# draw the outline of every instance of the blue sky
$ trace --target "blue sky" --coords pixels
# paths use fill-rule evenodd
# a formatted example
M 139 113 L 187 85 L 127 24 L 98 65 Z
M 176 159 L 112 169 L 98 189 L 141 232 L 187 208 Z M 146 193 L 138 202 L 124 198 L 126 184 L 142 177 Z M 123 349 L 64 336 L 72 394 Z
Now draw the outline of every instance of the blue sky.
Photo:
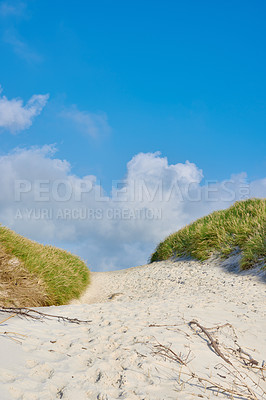
M 6 101 L 20 98 L 24 106 L 33 95 L 50 95 L 37 99 L 39 111 L 34 110 L 32 116 L 15 128 L 10 121 L 0 123 L 0 156 L 4 157 L 18 147 L 28 149 L 32 146 L 57 145 L 56 158 L 70 163 L 72 173 L 78 176 L 95 175 L 107 192 L 111 191 L 112 179 L 122 179 L 128 172 L 127 164 L 136 154 L 160 151 L 163 157 L 167 157 L 169 165 L 190 161 L 203 170 L 204 180 L 226 180 L 233 174 L 247 173 L 247 182 L 263 179 L 265 175 L 266 87 L 266 45 L 266 2 L 261 0 L 247 1 L 137 1 L 75 1 L 69 0 L 11 1 L 0 1 L 0 82 Z

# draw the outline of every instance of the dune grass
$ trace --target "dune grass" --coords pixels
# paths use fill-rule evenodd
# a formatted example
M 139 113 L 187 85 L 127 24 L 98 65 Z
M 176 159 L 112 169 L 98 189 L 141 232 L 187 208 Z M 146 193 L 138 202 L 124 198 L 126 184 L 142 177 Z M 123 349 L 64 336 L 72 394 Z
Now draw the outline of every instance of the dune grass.
M 47 303 L 48 297 L 44 283 L 38 276 L 30 272 L 22 265 L 18 259 L 6 253 L 0 245 L 0 306 L 7 307 L 32 307 L 45 306 Z
M 172 234 L 159 244 L 150 259 L 150 262 L 165 260 L 174 257 L 190 256 L 199 260 L 206 260 L 213 254 L 217 253 L 222 257 L 228 257 L 236 250 L 241 251 L 242 256 L 240 264 L 241 269 L 248 269 L 257 264 L 263 264 L 262 268 L 266 269 L 265 262 L 266 250 L 265 231 L 266 199 L 251 199 L 237 202 L 228 209 L 214 212 L 186 226 L 177 232 Z
M 72 299 L 79 297 L 89 283 L 90 277 L 89 271 L 85 263 L 78 257 L 66 251 L 50 246 L 45 246 L 26 238 L 5 227 L 0 225 L 0 244 L 2 251 L 5 255 L 1 258 L 15 257 L 19 260 L 21 268 L 29 273 L 33 280 L 38 277 L 41 291 L 45 287 L 45 304 L 40 305 L 59 305 L 66 304 Z

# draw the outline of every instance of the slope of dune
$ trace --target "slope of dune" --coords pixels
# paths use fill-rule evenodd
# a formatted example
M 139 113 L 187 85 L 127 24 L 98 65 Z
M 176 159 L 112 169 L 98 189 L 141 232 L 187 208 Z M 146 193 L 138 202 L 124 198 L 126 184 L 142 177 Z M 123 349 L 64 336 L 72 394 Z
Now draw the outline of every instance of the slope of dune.
M 43 308 L 38 310 L 51 314 L 78 318 L 90 322 L 76 324 L 47 317 L 42 320 L 25 319 L 14 316 L 0 325 L 0 330 L 16 332 L 0 336 L 0 388 L 2 400 L 86 399 L 97 400 L 134 399 L 143 400 L 191 400 L 196 398 L 209 399 L 266 399 L 265 367 L 266 342 L 265 331 L 265 277 L 261 271 L 239 271 L 238 260 L 235 256 L 224 265 L 219 259 L 212 259 L 202 263 L 190 260 L 164 261 L 120 271 L 92 273 L 91 286 L 80 299 L 66 306 Z M 203 326 L 217 345 L 220 355 L 210 343 L 209 339 L 199 326 Z M 1 320 L 8 315 L 1 313 Z
M 78 257 L 64 250 L 51 246 L 45 246 L 34 241 L 28 239 L 5 227 L 0 224 L 0 306 L 11 305 L 33 307 L 31 306 L 58 305 L 65 304 L 72 299 L 79 297 L 84 290 L 88 286 L 90 279 L 89 271 L 85 263 Z
M 151 257 L 151 262 L 165 260 L 174 257 L 189 256 L 199 260 L 207 260 L 212 254 L 218 254 L 224 258 L 230 257 L 234 252 L 240 252 L 241 256 L 239 262 L 241 269 L 248 269 L 260 264 L 263 269 L 266 269 L 266 199 L 257 199 L 256 198 L 236 202 L 227 209 L 214 212 L 201 218 L 170 235 L 158 245 Z

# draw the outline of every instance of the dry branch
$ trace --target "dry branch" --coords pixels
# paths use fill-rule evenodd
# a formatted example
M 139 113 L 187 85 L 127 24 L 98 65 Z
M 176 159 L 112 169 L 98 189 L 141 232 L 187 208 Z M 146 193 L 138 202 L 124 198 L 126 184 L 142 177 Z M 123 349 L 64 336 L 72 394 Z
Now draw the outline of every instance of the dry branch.
M 156 349 L 153 354 L 157 354 L 176 362 L 180 363 L 182 365 L 187 365 L 187 362 L 188 356 L 185 361 L 184 359 L 183 361 L 182 356 L 180 353 L 179 355 L 176 353 L 170 348 L 160 343 L 156 345 L 154 345 L 155 350 Z
M 258 366 L 259 364 L 259 362 L 253 358 L 250 354 L 245 351 L 240 347 L 238 347 L 237 352 L 241 353 L 240 354 L 241 359 L 242 358 L 246 365 L 249 365 L 254 366 L 252 365 Z M 243 357 L 241 357 L 241 354 L 247 355 L 249 358 L 249 360 L 247 360 Z
M 207 328 L 203 326 L 195 320 L 191 320 L 188 325 L 199 334 L 205 334 L 209 342 L 210 348 L 227 363 L 218 363 L 213 369 L 220 369 L 216 379 L 211 377 L 204 377 L 199 374 L 190 367 L 188 359 L 189 353 L 187 357 L 183 354 L 174 352 L 172 349 L 159 342 L 153 346 L 153 355 L 157 355 L 162 357 L 167 360 L 180 364 L 178 383 L 183 391 L 185 384 L 196 386 L 201 389 L 213 391 L 217 397 L 221 395 L 231 399 L 252 400 L 260 400 L 265 399 L 266 392 L 261 384 L 261 380 L 266 381 L 263 373 L 265 368 L 264 363 L 259 367 L 259 362 L 255 360 L 252 356 L 241 348 L 236 341 L 237 336 L 235 330 L 231 324 L 218 325 L 212 328 Z M 225 327 L 229 327 L 233 329 L 234 342 L 237 348 L 227 348 L 214 337 L 214 333 L 209 333 L 215 329 L 218 330 Z M 242 363 L 239 365 L 235 365 L 222 353 L 229 350 L 230 358 Z M 250 369 L 250 375 L 245 372 L 246 368 Z M 218 377 L 222 378 L 221 381 L 216 380 Z M 200 397 L 204 397 L 199 394 L 194 394 Z M 158 326 L 154 324 L 150 327 Z M 234 358 L 234 354 L 239 357 Z M 193 326 L 195 325 L 200 331 Z M 243 355 L 247 355 L 246 359 Z
M 231 365 L 233 365 L 232 364 L 229 359 L 228 359 L 224 356 L 219 348 L 218 343 L 218 341 L 214 339 L 213 338 L 209 332 L 206 330 L 208 329 L 199 324 L 196 320 L 193 320 L 189 322 L 189 326 L 192 327 L 192 325 L 195 325 L 199 327 L 202 331 L 208 338 L 210 342 L 210 346 L 213 348 L 217 355 L 221 357 L 224 361 Z
M 93 322 L 90 320 L 80 320 L 76 318 L 71 318 L 63 316 L 54 315 L 43 313 L 34 309 L 26 308 L 0 307 L 0 312 L 7 313 L 11 313 L 17 315 L 18 317 L 33 318 L 31 319 L 41 320 L 45 318 L 49 319 L 50 318 L 56 318 L 59 322 L 63 321 L 64 322 L 74 323 L 78 324 L 82 323 L 86 323 Z

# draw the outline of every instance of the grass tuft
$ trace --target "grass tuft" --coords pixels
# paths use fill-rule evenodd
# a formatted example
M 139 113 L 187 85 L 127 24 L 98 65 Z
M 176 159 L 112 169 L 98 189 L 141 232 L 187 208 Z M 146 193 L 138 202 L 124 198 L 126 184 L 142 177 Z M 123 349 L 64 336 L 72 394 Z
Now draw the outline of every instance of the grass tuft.
M 10 275 L 10 263 L 3 260 L 7 260 L 11 257 L 15 257 L 20 263 L 20 273 L 23 269 L 24 274 L 33 286 L 34 279 L 39 287 L 40 292 L 45 292 L 45 296 L 42 296 L 41 305 L 61 305 L 66 304 L 71 300 L 79 297 L 88 285 L 90 278 L 89 271 L 85 263 L 78 257 L 66 251 L 50 246 L 45 246 L 24 237 L 5 227 L 0 225 L 0 241 L 2 256 L 2 263 L 1 268 L 6 268 L 5 275 L 7 277 L 7 270 Z M 29 299 L 29 306 L 36 305 Z M 12 273 L 14 274 L 14 268 Z
M 264 263 L 263 269 L 265 269 L 266 243 L 265 237 L 266 207 L 266 199 L 250 199 L 243 201 L 238 201 L 228 209 L 214 212 L 186 226 L 177 232 L 172 234 L 159 244 L 150 259 L 150 262 L 165 260 L 174 257 L 190 256 L 199 260 L 206 260 L 213 254 L 217 253 L 222 257 L 228 257 L 237 249 L 241 251 L 242 255 L 240 265 L 241 269 L 248 269 L 253 267 L 254 265 Z

